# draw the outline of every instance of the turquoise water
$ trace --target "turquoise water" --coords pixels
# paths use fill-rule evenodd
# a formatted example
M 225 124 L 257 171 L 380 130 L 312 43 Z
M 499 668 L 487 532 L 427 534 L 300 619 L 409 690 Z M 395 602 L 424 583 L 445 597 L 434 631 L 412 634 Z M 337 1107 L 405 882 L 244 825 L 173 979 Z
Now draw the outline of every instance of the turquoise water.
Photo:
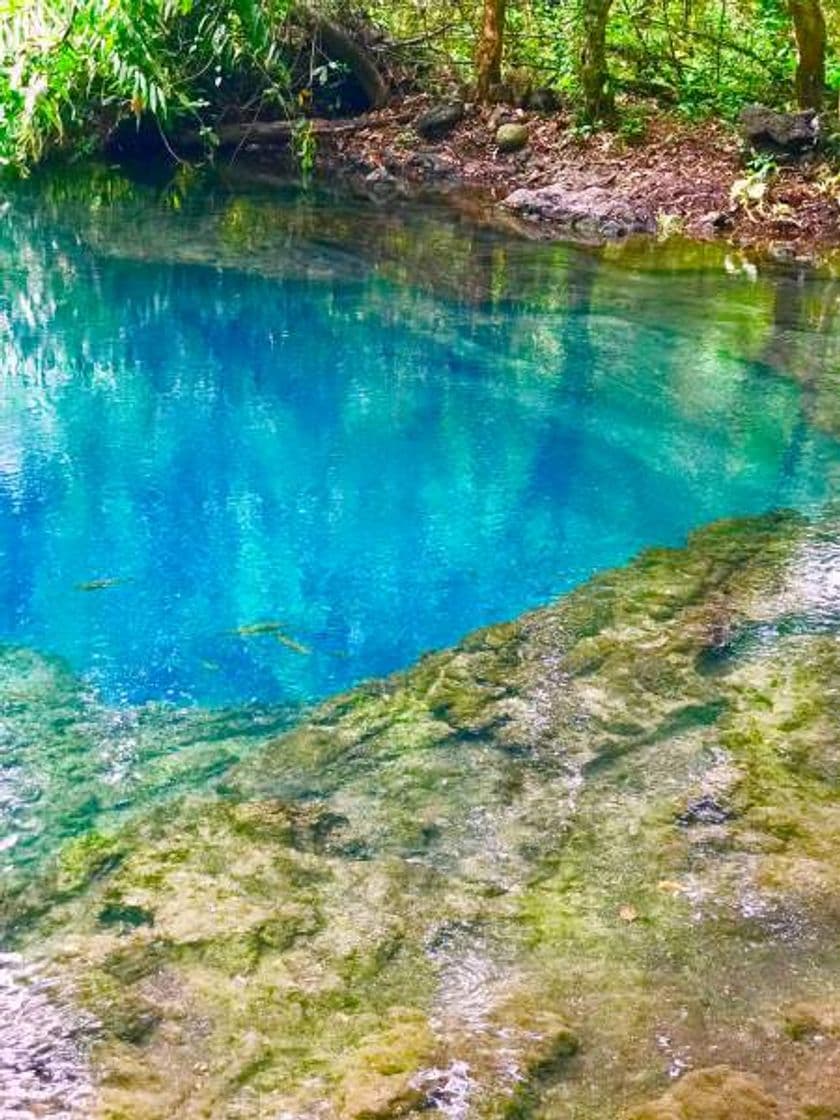
M 786 506 L 815 509 L 831 498 L 840 466 L 840 446 L 815 403 L 829 335 L 807 317 L 824 292 L 817 282 L 754 278 L 732 263 L 613 263 L 590 251 L 527 243 L 430 208 L 384 211 L 367 202 L 302 197 L 294 192 L 203 193 L 176 206 L 158 192 L 128 188 L 94 206 L 46 200 L 35 189 L 9 200 L 0 227 L 0 639 L 59 656 L 111 706 L 159 700 L 204 706 L 312 701 L 367 677 L 390 672 L 482 625 L 541 603 L 647 546 L 678 544 L 692 528 L 716 518 Z
M 837 935 L 829 852 L 838 830 L 830 697 L 836 675 L 836 501 L 840 474 L 840 304 L 836 283 L 805 271 L 758 271 L 731 249 L 674 244 L 587 249 L 536 243 L 490 223 L 473 200 L 409 204 L 220 179 L 142 186 L 104 168 L 22 185 L 0 201 L 0 1114 L 89 1115 L 94 1100 L 110 1114 L 363 1114 L 430 1109 L 455 1118 L 486 1110 L 606 1117 L 685 1070 L 720 1063 L 759 1073 L 787 1104 L 808 1084 L 808 1109 L 836 1099 L 830 1073 L 815 1077 L 812 1025 L 832 1024 Z M 641 564 L 490 647 L 423 665 L 386 699 L 374 688 L 322 710 L 300 733 L 281 737 L 308 703 L 550 598 L 649 546 L 681 544 L 689 531 L 717 518 L 791 506 L 813 513 L 831 505 L 835 516 L 801 533 L 786 517 L 704 534 L 690 551 Z

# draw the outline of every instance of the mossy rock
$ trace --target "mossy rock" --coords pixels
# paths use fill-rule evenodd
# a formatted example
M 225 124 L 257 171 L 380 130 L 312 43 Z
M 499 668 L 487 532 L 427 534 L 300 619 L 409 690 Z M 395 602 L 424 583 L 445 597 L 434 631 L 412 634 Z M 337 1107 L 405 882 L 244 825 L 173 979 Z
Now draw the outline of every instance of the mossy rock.
M 674 1088 L 657 1101 L 633 1112 L 629 1120 L 777 1120 L 780 1114 L 777 1101 L 766 1092 L 758 1079 L 750 1075 L 723 1066 L 695 1071 L 685 1075 Z
M 529 130 L 526 125 L 515 123 L 504 123 L 499 126 L 495 134 L 495 144 L 501 152 L 510 153 L 520 151 L 527 146 L 529 139 Z
M 791 514 L 704 528 L 681 550 L 651 550 L 623 569 L 604 573 L 553 605 L 469 636 L 458 648 L 427 656 L 406 672 L 336 697 L 226 771 L 216 796 L 192 794 L 65 846 L 48 872 L 5 902 L 7 939 L 25 954 L 37 955 L 68 999 L 100 1021 L 86 1051 L 101 1116 L 249 1118 L 269 1113 L 325 1117 L 420 1116 L 463 1094 L 465 1114 L 475 1118 L 575 1116 L 576 1120 L 617 1120 L 635 1107 L 643 1120 L 750 1120 L 776 1115 L 773 1094 L 789 1108 L 834 1108 L 830 1079 L 815 1076 L 816 1003 L 840 985 L 835 945 L 840 909 L 840 796 L 834 759 L 840 756 L 840 718 L 831 699 L 840 685 L 840 663 L 833 634 L 788 621 L 803 564 L 824 533 Z M 709 1068 L 687 1075 L 650 1106 L 667 1066 L 684 1055 Z M 824 1030 L 819 1057 L 840 1063 L 840 1032 Z M 765 1088 L 735 1068 L 760 1072 Z M 722 1053 L 734 1069 L 716 1067 Z

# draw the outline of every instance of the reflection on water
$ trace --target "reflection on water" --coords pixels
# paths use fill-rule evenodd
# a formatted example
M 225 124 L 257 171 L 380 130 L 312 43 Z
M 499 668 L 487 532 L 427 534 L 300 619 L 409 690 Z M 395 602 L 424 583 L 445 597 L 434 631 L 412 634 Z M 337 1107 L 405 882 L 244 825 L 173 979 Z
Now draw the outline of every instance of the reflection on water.
M 547 1115 L 607 1120 L 703 1065 L 756 1071 L 781 1101 L 761 1113 L 838 1115 L 837 1041 L 838 643 L 837 519 L 781 515 L 708 527 L 681 553 L 655 549 L 540 612 L 300 716 L 299 702 L 395 667 L 485 621 L 514 615 L 650 544 L 675 542 L 702 521 L 784 505 L 815 512 L 834 502 L 838 471 L 836 290 L 806 275 L 755 276 L 704 248 L 631 249 L 624 259 L 520 242 L 435 209 L 380 209 L 335 198 L 171 186 L 159 194 L 109 175 L 18 190 L 0 221 L 0 919 L 5 955 L 0 957 L 0 1114 L 219 1116 Z M 740 1115 L 758 1085 L 716 1068 L 697 1090 L 708 1109 Z
M 212 703 L 314 699 L 371 675 L 385 673 L 481 624 L 516 614 L 652 543 L 677 543 L 691 527 L 718 517 L 787 505 L 813 509 L 834 493 L 840 452 L 818 403 L 828 347 L 838 347 L 825 318 L 834 305 L 829 285 L 797 287 L 795 314 L 805 320 L 819 303 L 824 321 L 802 334 L 784 285 L 700 268 L 676 257 L 661 271 L 615 267 L 591 254 L 515 241 L 424 208 L 409 212 L 288 194 L 197 192 L 173 206 L 120 180 L 108 179 L 99 196 L 53 186 L 14 198 L 0 225 L 0 637 L 63 656 L 114 702 L 167 700 Z

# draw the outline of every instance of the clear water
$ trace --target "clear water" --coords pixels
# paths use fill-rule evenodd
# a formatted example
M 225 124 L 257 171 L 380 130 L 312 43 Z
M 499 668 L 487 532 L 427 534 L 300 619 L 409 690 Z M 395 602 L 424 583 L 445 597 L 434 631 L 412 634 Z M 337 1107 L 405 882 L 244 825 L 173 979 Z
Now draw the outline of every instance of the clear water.
M 834 990 L 835 910 L 817 893 L 807 830 L 783 857 L 807 857 L 803 892 L 755 891 L 759 841 L 718 861 L 692 840 L 690 928 L 650 897 L 672 882 L 672 840 L 635 851 L 642 831 L 665 827 L 656 797 L 728 783 L 716 744 L 720 723 L 692 731 L 626 756 L 620 773 L 592 770 L 581 791 L 580 830 L 566 833 L 575 762 L 558 767 L 540 749 L 519 760 L 485 742 L 406 745 L 405 759 L 356 751 L 324 776 L 313 772 L 306 741 L 266 780 L 255 745 L 277 736 L 304 704 L 368 676 L 390 671 L 477 626 L 538 604 L 647 546 L 675 544 L 708 520 L 791 505 L 812 512 L 835 500 L 840 476 L 840 303 L 836 286 L 809 273 L 755 273 L 734 252 L 677 245 L 598 251 L 534 244 L 443 206 L 379 204 L 268 186 L 185 183 L 140 187 L 104 169 L 27 185 L 0 199 L 0 917 L 27 915 L 12 901 L 71 836 L 57 892 L 66 899 L 91 852 L 86 835 L 184 790 L 209 794 L 240 756 L 252 753 L 238 788 L 307 800 L 300 821 L 344 821 L 351 830 L 320 870 L 305 835 L 305 875 L 288 875 L 284 838 L 276 878 L 255 859 L 254 837 L 243 827 L 244 864 L 223 870 L 236 829 L 214 847 L 188 811 L 140 840 L 175 861 L 178 919 L 171 943 L 166 900 L 153 940 L 111 927 L 100 892 L 46 918 L 41 932 L 64 928 L 61 962 L 92 953 L 128 997 L 110 1037 L 133 1023 L 135 962 L 159 947 L 219 982 L 222 1034 L 192 999 L 105 1084 L 155 1110 L 140 1068 L 166 1069 L 181 1101 L 188 1077 L 217 1063 L 234 1111 L 259 1082 L 247 1009 L 298 1030 L 277 992 L 272 961 L 238 970 L 237 945 L 263 945 L 261 908 L 240 927 L 238 904 L 289 892 L 277 914 L 318 914 L 292 950 L 291 970 L 332 1009 L 347 976 L 340 1016 L 325 1015 L 315 1061 L 360 1029 L 383 1046 L 384 1009 L 424 1006 L 433 969 L 435 1030 L 479 1056 L 422 1072 L 441 1112 L 463 1112 L 497 1041 L 509 1089 L 519 1044 L 564 992 L 586 1035 L 580 1064 L 556 1086 L 559 1109 L 604 1117 L 600 1102 L 658 1074 L 720 1061 L 789 1077 L 792 1040 L 773 1025 L 790 996 Z M 29 959 L 0 951 L 0 1114 L 87 1114 L 96 1082 L 83 1049 L 96 1028 Z M 836 627 L 836 541 L 826 537 L 782 595 L 784 624 Z M 301 1066 L 316 1095 L 306 1028 L 295 1046 L 264 1049 Z M 542 835 L 569 835 L 568 868 L 552 878 Z M 181 961 L 149 989 L 171 1010 Z M 771 767 L 768 838 L 786 768 Z M 490 862 L 510 892 L 476 891 Z M 820 858 L 834 822 L 820 793 Z M 830 680 L 834 663 L 814 646 L 817 680 Z M 815 755 L 828 790 L 836 768 L 821 746 Z M 180 835 L 202 853 L 190 871 Z M 619 923 L 636 898 L 643 922 Z M 722 694 L 725 703 L 753 680 L 748 674 Z M 394 851 L 427 870 L 408 876 Z M 809 696 L 798 742 L 808 744 Z M 794 686 L 780 682 L 782 716 Z M 649 1031 L 658 1046 L 639 1063 Z M 383 976 L 367 972 L 374 951 Z
M 807 319 L 826 289 L 789 278 L 752 278 L 735 263 L 666 255 L 614 264 L 596 252 L 534 244 L 472 225 L 444 210 L 409 210 L 274 191 L 199 191 L 174 205 L 171 194 L 111 183 L 107 192 L 44 193 L 39 187 L 10 198 L 0 223 L 0 640 L 60 656 L 112 706 L 159 700 L 207 706 L 309 701 L 403 665 L 485 623 L 516 615 L 648 546 L 678 544 L 692 528 L 719 517 L 788 506 L 815 509 L 831 498 L 840 468 L 840 445 L 812 403 L 831 334 Z
M 6 210 L 0 230 L 0 639 L 62 656 L 112 704 L 155 700 L 207 704 L 311 700 L 402 665 L 474 628 L 541 603 L 650 544 L 676 544 L 694 527 L 717 517 L 792 505 L 810 509 L 828 500 L 840 458 L 838 440 L 811 424 L 801 386 L 767 356 L 795 326 L 767 315 L 768 288 L 723 270 L 629 271 L 582 251 L 521 243 L 458 226 L 444 213 L 402 218 L 403 277 L 378 266 L 372 206 L 254 194 L 245 197 L 263 252 L 249 272 L 249 244 L 224 239 L 224 224 L 241 198 L 200 196 L 176 213 L 154 192 L 136 194 L 79 218 L 71 205 L 50 209 L 31 194 Z M 483 292 L 457 291 L 463 266 L 446 244 L 471 235 L 502 279 Z M 413 274 L 412 243 L 445 242 Z M 795 362 L 814 368 L 808 347 Z M 337 233 L 320 219 L 342 217 Z M 282 221 L 298 214 L 298 233 Z

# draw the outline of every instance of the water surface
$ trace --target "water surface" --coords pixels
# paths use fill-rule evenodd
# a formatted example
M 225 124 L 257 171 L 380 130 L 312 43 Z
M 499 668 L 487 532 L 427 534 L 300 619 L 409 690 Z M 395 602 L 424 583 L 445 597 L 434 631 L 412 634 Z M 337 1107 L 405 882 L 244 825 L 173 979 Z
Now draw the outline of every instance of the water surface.
M 215 1100 L 223 1115 L 262 1115 L 264 1091 L 282 1115 L 321 1114 L 351 1086 L 354 1059 L 367 1087 L 374 1051 L 434 1034 L 410 1060 L 429 1109 L 462 1120 L 485 1091 L 530 1112 L 545 1091 L 548 1112 L 600 1119 L 694 1065 L 728 1063 L 809 1087 L 817 1081 L 793 1035 L 772 1026 L 780 1004 L 836 988 L 836 887 L 807 900 L 807 884 L 830 883 L 836 837 L 837 519 L 812 538 L 787 516 L 706 532 L 684 554 L 661 554 L 604 580 L 488 649 L 422 663 L 391 696 L 369 689 L 277 739 L 303 706 L 550 599 L 650 546 L 675 545 L 707 521 L 791 507 L 816 515 L 835 502 L 840 474 L 840 336 L 837 286 L 808 272 L 758 272 L 732 251 L 674 244 L 598 250 L 536 244 L 443 205 L 361 200 L 269 184 L 177 181 L 145 188 L 105 169 L 23 185 L 0 204 L 0 910 L 8 941 L 0 958 L 0 1112 L 85 1116 L 99 1091 L 163 1117 Z M 582 1055 L 568 1068 L 534 1044 L 562 1037 L 568 1020 L 581 1027 Z M 728 805 L 749 788 L 744 838 Z M 177 813 L 141 811 L 189 790 Z M 39 874 L 59 848 L 56 878 Z
M 0 231 L 0 639 L 61 656 L 111 704 L 161 700 L 198 705 L 308 701 L 407 664 L 425 650 L 450 644 L 471 629 L 539 604 L 646 546 L 677 544 L 691 528 L 716 518 L 790 506 L 812 511 L 831 497 L 840 464 L 840 445 L 812 405 L 832 335 L 808 325 L 815 301 L 833 309 L 827 286 L 788 277 L 756 280 L 730 260 L 710 268 L 678 254 L 629 267 L 583 250 L 522 242 L 427 206 L 412 210 L 272 189 L 198 189 L 184 197 L 107 178 L 108 191 L 33 188 L 9 201 Z

